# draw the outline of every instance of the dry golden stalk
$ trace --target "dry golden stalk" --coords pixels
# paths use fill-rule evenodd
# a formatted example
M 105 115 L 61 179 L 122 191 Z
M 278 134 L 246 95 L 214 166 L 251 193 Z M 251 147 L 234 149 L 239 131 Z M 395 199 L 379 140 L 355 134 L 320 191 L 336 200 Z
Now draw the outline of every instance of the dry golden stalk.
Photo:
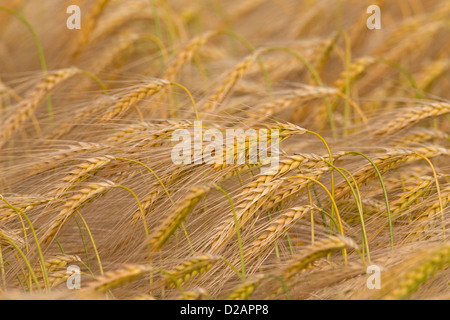
M 326 255 L 331 252 L 347 248 L 357 248 L 356 243 L 352 239 L 340 237 L 331 237 L 326 239 L 319 241 L 305 249 L 303 253 L 299 254 L 297 257 L 293 258 L 291 262 L 283 269 L 281 274 L 284 280 L 288 280 L 295 276 L 299 272 L 307 267 L 316 260 Z
M 224 101 L 226 97 L 233 88 L 239 79 L 243 76 L 245 72 L 253 63 L 258 57 L 261 53 L 261 50 L 260 50 L 247 57 L 242 61 L 231 71 L 226 75 L 222 83 L 216 90 L 212 95 L 210 95 L 206 102 L 203 106 L 203 111 L 208 112 L 212 112 Z
M 97 277 L 96 281 L 89 283 L 88 287 L 82 291 L 90 292 L 103 293 L 129 282 L 132 282 L 146 276 L 146 275 L 154 270 L 151 266 L 145 265 L 135 265 L 127 264 L 122 268 L 115 270 L 109 271 L 103 276 Z
M 364 57 L 360 58 L 350 65 L 348 69 L 340 74 L 339 78 L 333 84 L 339 91 L 344 92 L 347 84 L 347 79 L 351 85 L 352 83 L 366 71 L 368 67 L 375 63 L 375 59 L 371 57 Z
M 0 132 L 0 149 L 7 141 L 23 124 L 32 114 L 39 105 L 50 92 L 63 81 L 81 72 L 78 68 L 74 68 L 62 69 L 48 74 L 24 99 L 19 102 L 15 108 L 16 112 L 5 121 Z
M 144 99 L 152 96 L 170 84 L 170 82 L 163 80 L 159 79 L 155 79 L 143 85 L 132 91 L 125 96 L 121 98 L 118 102 L 109 108 L 104 115 L 100 117 L 99 121 L 104 122 L 112 119 L 124 113 L 131 107 L 140 101 Z
M 390 135 L 397 132 L 414 125 L 423 120 L 435 117 L 446 114 L 450 112 L 450 104 L 442 102 L 438 102 L 434 103 L 430 103 L 414 108 L 409 109 L 403 112 L 401 116 L 389 122 L 374 132 L 375 135 Z
M 270 225 L 265 229 L 263 234 L 262 234 L 248 246 L 248 249 L 244 252 L 245 260 L 248 263 L 252 259 L 260 255 L 265 250 L 271 247 L 275 242 L 286 234 L 293 226 L 297 222 L 306 214 L 314 208 L 307 206 L 303 206 L 301 207 L 295 207 L 289 210 L 279 218 L 270 223 Z
M 211 187 L 205 186 L 195 186 L 190 189 L 189 193 L 180 200 L 175 204 L 175 208 L 160 225 L 150 238 L 148 242 L 154 251 L 160 250 L 165 243 L 176 230 L 183 222 L 186 218 L 189 213 L 194 209 L 196 205 L 209 191 Z
M 55 194 L 60 194 L 66 191 L 71 188 L 74 183 L 79 182 L 85 179 L 88 175 L 93 173 L 106 166 L 115 158 L 108 155 L 106 156 L 99 157 L 88 159 L 87 161 L 77 165 L 76 166 L 77 169 L 72 170 L 69 174 L 62 179 L 63 183 L 56 188 L 52 193 Z
M 112 188 L 115 187 L 115 184 L 111 182 L 106 182 L 104 183 L 88 184 L 87 187 L 80 190 L 67 200 L 63 206 L 62 210 L 58 214 L 53 220 L 42 239 L 40 243 L 48 244 L 54 237 L 57 233 L 72 216 L 80 209 L 89 202 L 93 200 L 97 197 L 105 193 Z
M 434 275 L 437 271 L 446 267 L 450 262 L 450 244 L 449 242 L 437 245 L 433 248 L 421 250 L 413 256 L 413 257 L 396 268 L 396 271 L 388 275 L 386 280 L 382 279 L 383 286 L 382 293 L 375 295 L 379 298 L 390 300 L 407 299 L 426 281 Z
M 264 277 L 264 275 L 252 275 L 252 276 L 236 287 L 225 299 L 228 300 L 247 300 L 256 289 Z
M 166 278 L 166 283 L 168 283 L 172 286 L 179 286 L 198 275 L 202 274 L 212 268 L 212 267 L 217 261 L 221 260 L 221 257 L 205 254 L 201 254 L 184 262 L 180 265 L 171 270 L 163 273 Z

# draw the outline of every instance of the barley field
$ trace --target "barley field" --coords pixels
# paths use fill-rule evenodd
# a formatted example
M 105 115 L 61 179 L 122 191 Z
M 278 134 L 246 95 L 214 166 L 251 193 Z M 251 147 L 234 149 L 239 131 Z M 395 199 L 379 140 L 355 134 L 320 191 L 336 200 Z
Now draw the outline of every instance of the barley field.
M 128 0 L 62 1 L 0 0 L 0 299 L 140 299 L 144 300 L 275 299 L 450 299 L 450 165 L 450 0 L 381 0 Z M 241 144 L 233 139 L 231 148 L 213 149 L 214 163 L 201 160 L 213 138 L 185 157 L 185 163 L 174 163 L 175 132 L 195 134 L 199 131 L 224 133 L 228 130 L 250 133 Z M 278 133 L 279 161 L 269 169 L 263 161 L 250 162 L 250 154 L 265 133 Z M 370 4 L 380 7 L 381 28 L 369 28 Z M 76 11 L 66 10 L 72 5 L 80 7 L 81 27 L 76 29 Z

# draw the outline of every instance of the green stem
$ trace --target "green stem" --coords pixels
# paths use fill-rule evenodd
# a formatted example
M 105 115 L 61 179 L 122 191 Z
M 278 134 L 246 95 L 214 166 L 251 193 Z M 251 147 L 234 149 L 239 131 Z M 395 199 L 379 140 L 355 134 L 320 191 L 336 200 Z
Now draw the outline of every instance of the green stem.
M 194 111 L 196 116 L 196 120 L 199 121 L 200 121 L 200 119 L 198 113 L 196 104 L 194 99 L 192 95 L 188 89 L 184 86 L 178 83 L 173 82 L 169 83 L 174 86 L 176 86 L 184 90 L 188 95 L 193 105 Z
M 221 260 L 227 264 L 241 279 L 242 280 L 244 280 L 242 275 L 237 268 L 232 265 L 228 260 L 223 257 L 221 257 Z
M 91 271 L 91 266 L 90 262 L 88 249 L 87 246 L 84 235 L 83 231 L 78 221 L 78 218 L 77 220 L 75 216 L 74 219 L 76 223 L 81 236 L 81 238 L 86 256 L 86 259 L 87 265 L 85 265 L 89 271 L 90 269 Z
M 3 254 L 2 247 L 0 244 L 0 269 L 2 278 L 3 288 L 6 289 L 6 278 L 4 265 Z
M 157 37 L 161 40 L 163 40 L 163 37 L 159 15 L 156 5 L 156 1 L 154 0 L 150 0 L 151 5 L 155 23 L 155 29 Z
M 243 37 L 233 31 L 229 29 L 225 30 L 222 30 L 217 33 L 220 34 L 225 34 L 230 36 L 240 41 L 251 53 L 255 53 L 256 52 L 256 48 L 247 40 Z M 256 58 L 257 61 L 264 78 L 268 90 L 270 95 L 273 97 L 273 87 L 268 73 L 259 55 Z
M 241 271 L 242 275 L 241 278 L 245 280 L 246 276 L 245 264 L 243 247 L 241 235 L 240 230 L 240 226 L 237 217 L 233 201 L 229 195 L 222 187 L 218 186 L 215 187 L 220 191 L 228 198 L 230 205 L 232 209 L 235 226 L 237 235 L 240 254 L 241 264 Z
M 84 225 L 92 244 L 94 252 L 96 256 L 100 272 L 101 275 L 103 276 L 104 273 L 101 261 L 96 245 L 89 227 L 88 226 L 85 220 L 81 214 L 77 211 L 77 213 L 79 217 Z
M 266 277 L 272 277 L 279 281 L 282 285 L 284 291 L 286 295 L 287 300 L 291 300 L 291 298 L 289 292 L 289 288 L 286 283 L 283 279 L 282 277 L 272 274 L 267 274 Z
M 306 132 L 314 135 L 318 137 L 322 142 L 325 146 L 327 150 L 329 157 L 331 166 L 334 166 L 334 163 L 331 151 L 325 139 L 319 134 L 313 131 L 307 130 Z M 331 173 L 331 195 L 334 200 L 335 194 L 335 181 L 334 168 L 332 168 Z M 331 214 L 334 215 L 334 209 L 335 208 L 331 207 Z
M 145 214 L 141 203 L 139 199 L 135 193 L 129 188 L 121 185 L 118 185 L 116 186 L 127 191 L 134 197 L 138 205 L 140 211 L 144 226 L 144 227 L 145 232 L 147 239 L 149 235 L 148 228 L 145 217 Z
M 4 197 L 0 195 L 1 200 L 2 200 L 12 209 L 17 213 L 21 214 L 27 221 L 28 224 L 33 235 L 33 237 L 35 241 L 41 265 L 43 274 L 44 282 L 47 290 L 50 290 L 50 285 L 46 267 L 45 262 L 41 248 L 34 228 L 31 221 L 27 215 L 21 210 L 11 205 Z
M 116 160 L 127 161 L 135 163 L 140 165 L 147 169 L 150 173 L 154 175 L 154 176 L 162 187 L 164 191 L 168 197 L 173 206 L 174 204 L 174 203 L 169 193 L 161 179 L 158 176 L 152 169 L 143 163 L 137 160 L 130 159 L 126 158 L 115 157 Z
M 282 51 L 288 53 L 292 55 L 302 62 L 310 72 L 315 80 L 319 86 L 323 87 L 323 83 L 319 75 L 313 66 L 302 56 L 293 50 L 289 48 L 283 47 L 270 47 L 264 49 L 264 52 L 273 51 Z M 332 132 L 333 138 L 337 138 L 337 134 L 335 122 L 334 120 L 333 109 L 330 102 L 327 96 L 324 100 L 325 102 L 327 114 Z
M 8 237 L 0 231 L 0 237 L 2 237 L 9 243 L 13 246 L 16 251 L 17 251 L 24 261 L 28 269 L 33 280 L 37 286 L 38 290 L 41 291 L 40 285 L 38 281 L 35 273 L 31 266 L 29 261 L 21 249 L 15 244 L 13 240 Z
M 326 161 L 326 163 L 333 167 L 336 170 L 341 174 L 349 186 L 350 188 L 356 203 L 360 218 L 361 223 L 361 227 L 363 238 L 363 242 L 365 245 L 367 252 L 367 257 L 370 262 L 370 253 L 368 239 L 366 231 L 363 213 L 361 200 L 358 186 L 354 178 L 349 171 L 343 168 L 338 168 Z M 355 190 L 348 179 L 342 171 L 345 171 L 352 179 L 355 184 L 355 188 L 357 189 L 357 193 Z
M 19 13 L 4 6 L 0 6 L 0 10 L 8 13 L 14 16 L 23 23 L 30 32 L 33 38 L 38 52 L 38 56 L 40 61 L 41 68 L 44 74 L 47 74 L 48 70 L 41 41 L 40 40 L 32 25 L 28 22 L 26 18 Z M 50 97 L 47 97 L 47 102 L 48 114 L 51 120 L 53 116 L 53 111 L 51 99 Z
M 334 199 L 334 198 L 327 188 L 319 181 L 313 178 L 306 176 L 298 175 L 294 175 L 296 176 L 290 176 L 285 178 L 286 180 L 299 178 L 312 181 L 319 185 L 327 194 L 331 201 L 336 211 L 336 216 L 338 221 L 340 234 L 344 237 L 344 232 L 342 222 L 337 205 Z M 343 250 L 344 261 L 347 266 L 347 250 L 343 249 Z
M 34 29 L 30 23 L 19 13 L 3 6 L 0 6 L 0 10 L 4 11 L 12 15 L 13 15 L 23 23 L 27 28 L 30 32 L 35 42 L 37 49 L 40 62 L 42 71 L 45 73 L 47 72 L 47 67 L 44 54 L 42 45 L 40 40 Z
M 343 32 L 343 34 L 345 41 L 346 54 L 345 63 L 346 75 L 345 90 L 345 94 L 348 98 L 350 95 L 350 84 L 349 69 L 351 62 L 351 43 L 347 33 Z M 346 136 L 347 134 L 349 118 L 350 118 L 350 110 L 348 100 L 345 100 L 344 105 L 344 130 L 343 135 Z
M 81 70 L 81 73 L 95 81 L 97 83 L 98 83 L 102 90 L 105 95 L 108 95 L 108 92 L 105 84 L 94 74 L 90 72 L 85 70 Z
M 375 163 L 368 157 L 362 153 L 354 151 L 348 152 L 350 154 L 355 154 L 359 155 L 363 157 L 371 163 L 375 170 L 378 176 L 383 192 L 385 200 L 386 207 L 388 219 L 389 228 L 390 232 L 390 236 L 391 250 L 394 250 L 394 245 L 393 228 L 390 209 L 388 197 L 384 182 L 381 174 Z

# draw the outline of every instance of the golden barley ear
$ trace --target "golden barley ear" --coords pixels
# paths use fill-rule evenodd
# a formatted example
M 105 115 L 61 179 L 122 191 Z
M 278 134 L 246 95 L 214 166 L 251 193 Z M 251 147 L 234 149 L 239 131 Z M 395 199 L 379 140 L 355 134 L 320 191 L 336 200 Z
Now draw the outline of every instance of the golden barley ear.
M 60 212 L 53 219 L 50 225 L 47 229 L 43 237 L 40 242 L 44 244 L 48 244 L 54 238 L 57 233 L 74 214 L 85 205 L 99 196 L 105 193 L 115 186 L 115 184 L 111 182 L 105 182 L 103 183 L 94 183 L 88 184 L 85 188 L 81 189 L 76 193 L 72 196 L 66 200 Z
M 185 261 L 181 264 L 177 266 L 173 269 L 168 271 L 164 271 L 163 274 L 166 279 L 166 283 L 170 286 L 181 286 L 182 284 L 195 277 L 198 276 L 211 269 L 214 264 L 221 259 L 221 257 L 205 254 L 199 255 Z
M 257 274 L 244 281 L 235 288 L 224 298 L 227 300 L 245 300 L 249 299 L 252 294 L 257 288 L 264 277 L 264 275 L 259 275 Z
M 430 103 L 425 105 L 409 109 L 405 112 L 398 118 L 393 120 L 385 125 L 374 132 L 375 135 L 389 135 L 414 125 L 419 122 L 427 119 L 447 114 L 450 112 L 450 103 Z
M 298 272 L 302 270 L 308 266 L 313 262 L 321 257 L 326 255 L 331 252 L 347 248 L 351 248 L 355 249 L 359 247 L 356 244 L 352 239 L 340 237 L 331 237 L 323 240 L 319 241 L 314 244 L 310 246 L 296 257 L 292 259 L 282 271 L 281 275 L 283 279 L 288 280 L 295 276 Z
M 62 82 L 81 72 L 80 69 L 74 67 L 72 68 L 64 69 L 53 72 L 43 78 L 39 84 L 37 84 L 35 88 L 22 100 L 15 106 L 16 112 L 7 119 L 6 120 L 0 131 L 0 149 L 4 146 L 9 138 L 18 130 L 19 130 L 24 123 L 33 113 L 40 104 L 49 93 Z
M 420 250 L 409 257 L 406 261 L 395 267 L 395 269 L 390 271 L 388 270 L 381 273 L 381 285 L 382 287 L 380 291 L 372 294 L 370 298 L 377 299 L 384 299 L 391 300 L 408 299 L 429 279 L 434 276 L 436 272 L 446 267 L 450 261 L 450 243 L 441 243 L 427 249 Z
M 263 252 L 269 248 L 279 239 L 289 231 L 293 226 L 298 221 L 313 208 L 309 206 L 302 207 L 295 207 L 289 210 L 280 217 L 273 221 L 264 231 L 260 236 L 249 245 L 247 250 L 244 253 L 245 261 L 249 262 L 250 260 L 263 255 Z
M 166 87 L 170 84 L 168 81 L 162 80 L 157 79 L 137 88 L 129 93 L 112 106 L 103 114 L 99 120 L 99 122 L 105 122 L 111 120 L 120 115 L 124 113 L 131 107 L 136 104 L 143 99 L 148 98 L 156 94 L 165 87 Z
M 88 284 L 86 288 L 82 290 L 83 293 L 92 294 L 106 293 L 108 291 L 118 287 L 129 282 L 132 282 L 144 277 L 155 269 L 148 265 L 136 265 L 128 264 L 119 269 L 109 271 L 103 276 L 97 277 L 96 280 Z
M 211 187 L 203 186 L 196 186 L 191 188 L 188 194 L 177 202 L 173 210 L 150 237 L 148 243 L 154 251 L 160 250 L 170 237 L 178 228 L 188 215 L 195 207 L 200 200 L 207 194 Z

